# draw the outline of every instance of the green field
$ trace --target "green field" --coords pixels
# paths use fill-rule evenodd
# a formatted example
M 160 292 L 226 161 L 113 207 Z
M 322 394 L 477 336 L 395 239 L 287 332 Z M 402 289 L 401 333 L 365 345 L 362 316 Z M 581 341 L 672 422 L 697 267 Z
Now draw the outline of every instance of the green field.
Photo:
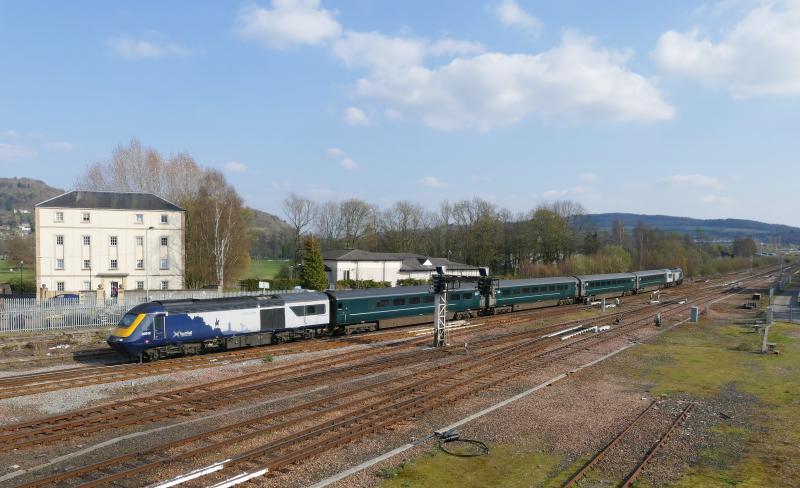
M 0 283 L 11 283 L 12 285 L 18 283 L 20 278 L 20 274 L 16 265 L 4 260 L 0 260 Z M 22 277 L 23 281 L 32 281 L 34 278 L 34 273 L 32 268 L 27 267 L 23 267 Z M 8 271 L 12 269 L 15 271 Z
M 267 279 L 276 278 L 282 268 L 289 266 L 291 262 L 290 260 L 278 260 L 256 259 L 252 259 L 250 266 L 245 278 Z

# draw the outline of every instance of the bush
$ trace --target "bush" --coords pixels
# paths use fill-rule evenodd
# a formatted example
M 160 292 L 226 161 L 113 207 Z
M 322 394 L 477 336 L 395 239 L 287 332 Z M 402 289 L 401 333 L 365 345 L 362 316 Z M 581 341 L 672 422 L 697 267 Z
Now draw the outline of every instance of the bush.
M 336 289 L 357 289 L 380 288 L 386 288 L 391 287 L 391 283 L 387 281 L 361 280 L 339 280 L 336 284 Z
M 263 291 L 268 292 L 269 290 L 287 290 L 292 289 L 299 284 L 299 281 L 287 278 L 261 279 L 253 278 L 244 279 L 239 281 L 241 291 L 259 291 L 258 285 L 260 281 L 266 281 L 270 283 L 270 289 Z
M 419 279 L 411 278 L 403 279 L 397 281 L 397 286 L 418 286 L 430 284 L 430 280 Z

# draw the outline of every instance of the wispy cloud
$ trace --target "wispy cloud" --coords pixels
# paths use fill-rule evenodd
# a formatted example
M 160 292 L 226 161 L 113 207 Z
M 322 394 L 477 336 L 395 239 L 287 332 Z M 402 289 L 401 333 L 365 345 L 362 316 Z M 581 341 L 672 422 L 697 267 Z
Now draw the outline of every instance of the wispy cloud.
M 583 181 L 588 183 L 597 181 L 599 178 L 598 174 L 593 173 L 583 173 L 579 175 L 579 178 Z
M 151 33 L 148 39 L 137 39 L 128 35 L 123 35 L 113 38 L 108 41 L 109 48 L 112 54 L 126 60 L 151 59 L 169 57 L 184 57 L 192 54 L 191 50 L 174 42 L 165 39 L 161 39 L 159 33 Z
M 343 119 L 348 125 L 355 126 L 366 126 L 370 125 L 370 120 L 364 111 L 356 107 L 348 107 L 344 113 Z
M 45 143 L 45 148 L 52 151 L 59 152 L 68 152 L 74 150 L 77 146 L 71 143 L 64 141 L 54 141 Z
M 0 143 L 0 161 L 5 162 L 11 162 L 26 159 L 36 158 L 39 155 L 36 149 L 30 146 L 17 144 Z
M 519 28 L 535 36 L 540 34 L 542 27 L 542 22 L 537 18 L 524 10 L 513 0 L 504 0 L 494 8 L 495 14 L 502 24 Z
M 701 174 L 677 174 L 665 178 L 665 181 L 676 186 L 689 186 L 697 188 L 705 188 L 717 191 L 721 190 L 724 186 L 718 178 Z
M 350 171 L 354 171 L 359 169 L 359 165 L 356 162 L 349 158 L 344 158 L 339 163 L 341 167 L 345 169 Z
M 331 147 L 326 150 L 326 153 L 330 156 L 338 158 L 344 157 L 346 155 L 345 151 L 339 148 L 335 147 Z
M 238 161 L 229 161 L 224 164 L 225 169 L 231 172 L 238 173 L 243 173 L 248 170 L 248 166 Z
M 433 188 L 442 187 L 444 186 L 444 183 L 434 176 L 424 176 L 419 182 L 424 186 Z

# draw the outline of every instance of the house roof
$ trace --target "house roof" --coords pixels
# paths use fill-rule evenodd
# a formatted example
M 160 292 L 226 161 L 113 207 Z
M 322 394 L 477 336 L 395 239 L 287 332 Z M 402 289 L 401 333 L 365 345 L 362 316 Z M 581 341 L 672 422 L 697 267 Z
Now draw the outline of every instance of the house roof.
M 412 253 L 395 253 L 373 252 L 356 249 L 347 249 L 343 250 L 330 250 L 322 253 L 324 260 L 329 261 L 402 261 L 400 271 L 410 272 L 411 271 L 431 271 L 437 266 L 445 266 L 450 270 L 472 270 L 477 269 L 477 267 L 451 261 L 445 258 L 428 257 L 423 255 Z
M 138 210 L 184 211 L 184 209 L 152 193 L 138 192 L 87 191 L 83 190 L 73 190 L 37 204 L 36 207 L 43 208 L 66 208 L 91 209 Z

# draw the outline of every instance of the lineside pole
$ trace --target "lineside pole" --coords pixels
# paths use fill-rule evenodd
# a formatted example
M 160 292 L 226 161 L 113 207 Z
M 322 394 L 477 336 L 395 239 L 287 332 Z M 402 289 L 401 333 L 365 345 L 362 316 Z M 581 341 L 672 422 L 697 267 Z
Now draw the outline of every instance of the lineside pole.
M 435 319 L 436 319 L 433 338 L 433 347 L 442 347 L 447 345 L 447 325 L 446 321 L 447 317 L 447 291 L 446 288 L 442 291 L 435 294 Z

